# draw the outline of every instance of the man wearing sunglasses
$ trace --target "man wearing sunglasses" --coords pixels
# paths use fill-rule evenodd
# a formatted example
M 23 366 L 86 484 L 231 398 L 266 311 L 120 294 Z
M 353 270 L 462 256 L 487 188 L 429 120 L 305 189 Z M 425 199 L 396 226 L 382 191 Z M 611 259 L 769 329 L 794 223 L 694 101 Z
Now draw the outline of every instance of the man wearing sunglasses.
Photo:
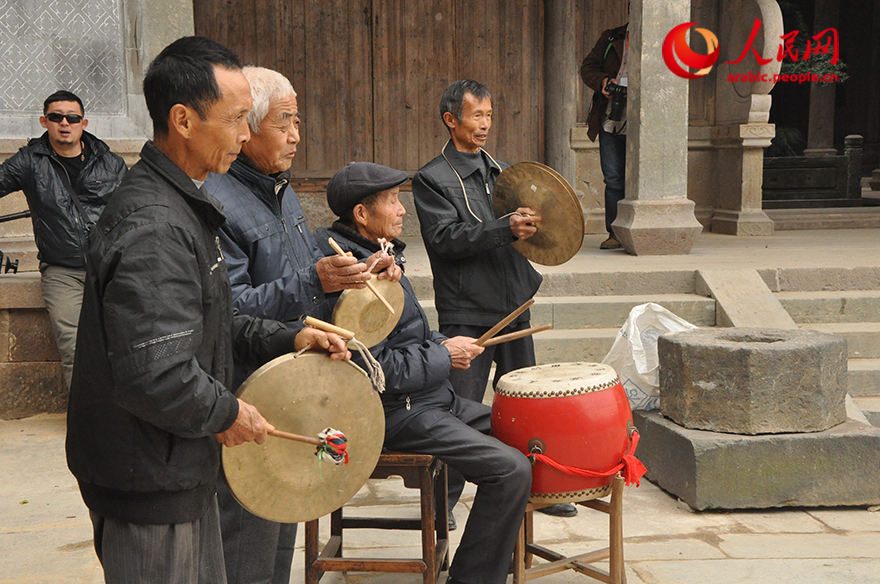
M 85 256 L 88 246 L 88 234 L 127 169 L 121 157 L 111 152 L 106 144 L 85 130 L 88 124 L 81 99 L 71 92 L 62 90 L 54 93 L 45 100 L 40 123 L 47 131 L 40 137 L 33 139 L 0 166 L 0 197 L 19 190 L 24 191 L 31 213 L 35 239 L 39 252 L 42 291 L 63 365 L 64 382 L 69 389 L 72 375 L 77 326 L 81 307 L 85 275 Z

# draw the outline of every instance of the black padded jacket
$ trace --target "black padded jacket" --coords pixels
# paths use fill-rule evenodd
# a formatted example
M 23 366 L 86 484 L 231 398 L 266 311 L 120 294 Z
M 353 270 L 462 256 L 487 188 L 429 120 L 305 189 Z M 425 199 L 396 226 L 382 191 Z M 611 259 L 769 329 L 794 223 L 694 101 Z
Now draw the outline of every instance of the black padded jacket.
M 82 140 L 91 154 L 73 187 L 84 213 L 81 212 L 73 200 L 62 176 L 66 171 L 50 146 L 47 133 L 33 139 L 0 166 L 0 197 L 19 190 L 24 191 L 31 213 L 35 240 L 41 261 L 54 265 L 85 270 L 85 257 L 88 247 L 88 235 L 127 169 L 122 158 L 111 152 L 106 144 L 88 132 L 83 132 Z
M 221 206 L 149 141 L 141 151 L 141 160 L 128 172 L 93 230 L 68 413 L 67 459 L 88 508 L 100 515 L 138 524 L 165 524 L 190 522 L 202 516 L 215 492 L 220 460 L 220 445 L 214 435 L 230 428 L 238 413 L 238 401 L 229 390 L 233 377 L 233 356 L 254 365 L 293 349 L 294 332 L 276 321 L 265 321 L 233 313 L 229 280 L 216 232 L 224 220 Z

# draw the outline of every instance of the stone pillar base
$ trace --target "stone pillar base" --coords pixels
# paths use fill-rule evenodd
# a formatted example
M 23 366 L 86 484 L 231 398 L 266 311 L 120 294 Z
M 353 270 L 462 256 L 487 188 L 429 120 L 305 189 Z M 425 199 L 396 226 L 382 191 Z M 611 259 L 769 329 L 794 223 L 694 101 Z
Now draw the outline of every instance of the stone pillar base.
M 681 255 L 689 253 L 697 236 L 701 233 L 703 228 L 694 215 L 695 202 L 683 198 L 642 200 L 625 199 L 619 203 L 617 217 L 612 226 L 619 240 L 627 252 L 633 255 Z
M 761 210 L 736 211 L 726 210 L 715 210 L 712 218 L 711 227 L 713 233 L 732 235 L 772 235 L 774 231 L 774 222 Z

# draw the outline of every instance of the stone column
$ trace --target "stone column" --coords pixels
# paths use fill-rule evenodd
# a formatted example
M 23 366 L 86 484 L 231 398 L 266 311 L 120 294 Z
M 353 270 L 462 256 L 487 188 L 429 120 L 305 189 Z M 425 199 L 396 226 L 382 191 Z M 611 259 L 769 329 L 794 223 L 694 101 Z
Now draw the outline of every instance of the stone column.
M 836 84 L 821 85 L 817 83 L 812 83 L 810 89 L 810 97 L 807 148 L 804 153 L 807 156 L 815 156 L 838 155 L 834 146 L 834 124 Z M 839 17 L 839 5 L 838 0 L 815 0 L 813 34 L 817 34 L 828 27 L 837 28 Z
M 702 227 L 694 216 L 694 203 L 687 198 L 688 90 L 688 81 L 673 74 L 663 61 L 661 50 L 664 38 L 673 27 L 688 21 L 690 14 L 690 0 L 632 0 L 630 14 L 630 35 L 628 75 L 626 198 L 618 204 L 618 216 L 613 224 L 615 233 L 628 253 L 635 255 L 668 255 L 689 253 Z
M 852 200 L 861 201 L 861 178 L 863 158 L 863 146 L 864 140 L 863 136 L 856 134 L 846 136 L 844 141 L 845 147 L 844 153 L 847 160 L 847 198 Z
M 715 123 L 711 131 L 711 143 L 716 150 L 715 207 L 711 225 L 711 232 L 734 235 L 772 235 L 774 222 L 762 211 L 763 152 L 775 134 L 775 125 L 768 123 L 772 98 L 769 94 L 774 85 L 773 76 L 779 73 L 781 64 L 776 58 L 783 29 L 781 10 L 775 0 L 729 0 L 721 14 L 719 34 L 720 55 L 716 66 Z M 750 52 L 736 64 L 748 44 L 756 18 L 762 23 Z M 762 65 L 757 62 L 755 51 L 768 61 Z
M 575 159 L 570 143 L 570 133 L 577 120 L 577 87 L 579 82 L 575 35 L 576 12 L 573 0 L 544 0 L 545 10 L 545 141 L 544 156 L 546 164 L 559 172 L 571 185 L 575 185 Z

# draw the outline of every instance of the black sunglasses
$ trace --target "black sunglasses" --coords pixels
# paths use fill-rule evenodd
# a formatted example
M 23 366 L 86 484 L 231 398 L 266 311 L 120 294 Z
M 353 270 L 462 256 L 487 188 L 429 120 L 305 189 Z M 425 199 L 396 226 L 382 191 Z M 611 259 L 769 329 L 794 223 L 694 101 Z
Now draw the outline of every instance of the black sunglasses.
M 54 123 L 60 123 L 66 118 L 69 124 L 77 124 L 81 123 L 84 118 L 80 115 L 76 114 L 64 114 L 53 112 L 46 114 L 46 118 L 50 121 Z

